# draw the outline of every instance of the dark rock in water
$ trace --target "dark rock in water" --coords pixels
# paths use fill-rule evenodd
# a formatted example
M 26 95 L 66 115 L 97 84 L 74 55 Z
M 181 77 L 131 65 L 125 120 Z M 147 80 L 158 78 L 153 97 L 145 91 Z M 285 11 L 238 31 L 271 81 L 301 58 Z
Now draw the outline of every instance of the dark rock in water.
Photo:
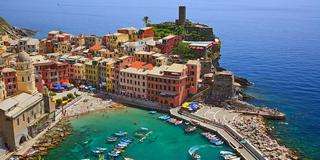
M 252 83 L 246 79 L 241 77 L 235 76 L 235 82 L 238 83 L 243 87 L 247 87 L 252 85 Z
M 241 94 L 243 102 L 244 101 L 248 101 L 253 99 L 256 98 L 246 93 L 242 90 L 240 90 L 239 93 Z
M 226 71 L 226 69 L 222 67 L 218 66 L 216 68 L 218 72 L 225 71 Z

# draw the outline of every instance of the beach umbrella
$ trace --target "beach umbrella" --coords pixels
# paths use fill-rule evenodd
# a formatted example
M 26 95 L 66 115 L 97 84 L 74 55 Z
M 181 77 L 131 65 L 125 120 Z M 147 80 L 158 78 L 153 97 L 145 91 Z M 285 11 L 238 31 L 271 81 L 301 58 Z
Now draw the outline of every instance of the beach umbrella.
M 194 102 L 192 102 L 191 104 L 190 102 L 189 108 L 193 110 L 199 109 L 198 108 L 198 104 Z
M 186 102 L 182 104 L 182 108 L 188 109 L 189 108 L 189 104 L 191 103 L 188 102 Z
M 66 88 L 67 86 L 67 84 L 66 83 L 62 83 L 61 86 L 61 87 Z
M 53 87 L 60 86 L 60 83 L 59 82 L 55 82 L 53 85 Z

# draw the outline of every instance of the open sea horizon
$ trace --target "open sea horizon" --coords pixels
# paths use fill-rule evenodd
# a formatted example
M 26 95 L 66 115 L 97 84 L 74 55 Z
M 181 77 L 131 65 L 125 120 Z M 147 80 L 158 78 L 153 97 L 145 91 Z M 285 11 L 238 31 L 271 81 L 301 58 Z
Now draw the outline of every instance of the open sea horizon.
M 36 38 L 44 38 L 50 30 L 60 30 L 74 34 L 91 34 L 102 35 L 113 32 L 118 28 L 132 26 L 138 28 L 143 26 L 142 17 L 149 16 L 152 22 L 173 21 L 178 17 L 178 6 L 182 4 L 187 7 L 187 16 L 191 21 L 205 23 L 214 28 L 214 32 L 222 41 L 221 57 L 220 64 L 234 73 L 250 80 L 254 85 L 248 88 L 247 92 L 257 98 L 252 103 L 276 108 L 283 112 L 287 115 L 286 123 L 280 122 L 270 122 L 275 136 L 286 146 L 298 150 L 302 158 L 319 159 L 320 155 L 320 66 L 320 1 L 314 0 L 273 0 L 265 1 L 243 0 L 232 0 L 228 1 L 220 0 L 213 1 L 209 0 L 164 0 L 160 1 L 148 0 L 93 0 L 89 1 L 83 0 L 1 0 L 0 16 L 4 17 L 8 22 L 15 26 L 38 30 Z

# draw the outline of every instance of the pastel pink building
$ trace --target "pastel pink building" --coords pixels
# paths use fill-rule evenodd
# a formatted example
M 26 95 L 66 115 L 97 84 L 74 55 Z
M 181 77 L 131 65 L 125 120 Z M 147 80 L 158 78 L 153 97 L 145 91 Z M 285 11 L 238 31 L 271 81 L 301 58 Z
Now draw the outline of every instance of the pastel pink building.
M 16 70 L 11 68 L 3 68 L 1 72 L 2 72 L 3 76 L 3 80 L 5 84 L 7 95 L 7 96 L 11 96 L 16 94 L 17 92 L 17 83 Z

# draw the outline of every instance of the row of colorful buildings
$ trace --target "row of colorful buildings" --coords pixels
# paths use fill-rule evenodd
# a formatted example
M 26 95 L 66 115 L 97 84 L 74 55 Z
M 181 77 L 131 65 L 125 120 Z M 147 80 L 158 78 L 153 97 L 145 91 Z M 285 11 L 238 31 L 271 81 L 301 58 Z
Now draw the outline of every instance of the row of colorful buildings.
M 76 36 L 60 31 L 50 31 L 46 38 L 39 40 L 28 38 L 24 38 L 13 41 L 5 37 L 3 45 L 9 48 L 15 45 L 9 42 L 17 42 L 18 46 L 16 52 L 30 55 L 30 59 L 34 68 L 35 78 L 35 85 L 38 91 L 42 91 L 44 87 L 52 88 L 53 84 L 58 82 L 67 83 L 72 83 L 78 86 L 85 84 L 94 86 L 102 91 L 123 95 L 136 98 L 147 99 L 171 106 L 179 106 L 189 95 L 197 93 L 200 76 L 204 74 L 203 71 L 210 72 L 210 69 L 202 70 L 203 66 L 203 60 L 192 60 L 182 64 L 177 55 L 172 55 L 172 50 L 178 43 L 183 41 L 183 36 L 171 35 L 158 40 L 154 39 L 155 34 L 152 27 L 146 27 L 138 30 L 132 27 L 118 29 L 116 33 L 101 36 L 89 35 L 80 35 Z M 13 96 L 18 93 L 17 80 L 20 74 L 15 62 L 5 59 L 2 65 L 1 71 L 4 76 L 3 81 L 7 96 Z M 188 42 L 191 49 L 195 50 L 201 55 L 208 52 L 215 47 L 215 41 L 210 42 Z M 11 51 L 7 49 L 6 52 Z

